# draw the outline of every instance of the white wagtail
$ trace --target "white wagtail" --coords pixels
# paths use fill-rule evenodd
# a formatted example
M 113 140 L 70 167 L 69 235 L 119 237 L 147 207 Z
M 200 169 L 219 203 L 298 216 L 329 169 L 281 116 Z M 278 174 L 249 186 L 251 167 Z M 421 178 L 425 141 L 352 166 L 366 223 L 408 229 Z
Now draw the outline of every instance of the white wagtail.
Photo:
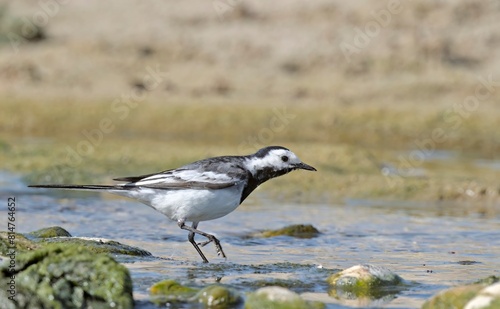
M 316 171 L 315 168 L 302 162 L 295 154 L 286 148 L 279 146 L 270 146 L 259 150 L 253 154 L 245 156 L 222 156 L 205 159 L 174 169 L 153 174 L 131 177 L 118 178 L 113 180 L 128 182 L 123 184 L 111 185 L 63 185 L 59 184 L 45 185 L 31 185 L 31 187 L 103 191 L 135 199 L 153 208 L 173 220 L 177 221 L 179 228 L 189 231 L 188 239 L 197 251 L 205 263 L 209 262 L 199 248 L 214 242 L 218 254 L 226 258 L 219 241 L 215 236 L 197 229 L 199 222 L 216 219 L 225 216 L 237 208 L 248 196 L 255 189 L 261 184 L 272 178 L 280 176 L 297 169 Z M 207 237 L 207 241 L 200 243 L 194 241 L 195 233 Z M 190 227 L 185 222 L 193 222 Z

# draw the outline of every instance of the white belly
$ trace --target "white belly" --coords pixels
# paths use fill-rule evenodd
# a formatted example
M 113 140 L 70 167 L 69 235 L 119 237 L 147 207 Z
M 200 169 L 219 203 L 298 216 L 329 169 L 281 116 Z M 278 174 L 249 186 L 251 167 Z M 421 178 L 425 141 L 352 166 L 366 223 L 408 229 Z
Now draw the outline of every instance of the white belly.
M 193 222 L 205 221 L 219 218 L 224 216 L 235 210 L 239 206 L 240 202 L 242 185 L 216 190 L 206 189 L 191 189 L 169 190 L 142 188 L 138 191 L 120 192 L 113 192 L 120 195 L 124 195 L 138 200 L 162 213 L 172 220 L 183 220 Z

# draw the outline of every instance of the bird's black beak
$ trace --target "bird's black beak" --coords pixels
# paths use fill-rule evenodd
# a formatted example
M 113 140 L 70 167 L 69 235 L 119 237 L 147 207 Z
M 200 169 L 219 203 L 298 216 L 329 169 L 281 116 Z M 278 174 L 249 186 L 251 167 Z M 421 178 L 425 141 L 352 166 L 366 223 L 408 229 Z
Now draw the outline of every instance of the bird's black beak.
M 298 169 L 302 169 L 312 171 L 317 171 L 316 168 L 313 167 L 307 164 L 301 162 L 301 163 L 295 165 L 295 168 Z

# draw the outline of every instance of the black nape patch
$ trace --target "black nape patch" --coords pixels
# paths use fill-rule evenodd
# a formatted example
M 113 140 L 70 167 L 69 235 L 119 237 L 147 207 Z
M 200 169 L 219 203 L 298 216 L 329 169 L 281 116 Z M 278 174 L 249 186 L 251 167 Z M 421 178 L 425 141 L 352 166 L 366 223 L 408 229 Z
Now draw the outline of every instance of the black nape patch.
M 290 150 L 286 148 L 281 146 L 268 146 L 270 147 L 266 147 L 259 150 L 255 153 L 255 157 L 262 158 L 266 156 L 269 152 L 273 150 L 280 149 L 289 151 Z

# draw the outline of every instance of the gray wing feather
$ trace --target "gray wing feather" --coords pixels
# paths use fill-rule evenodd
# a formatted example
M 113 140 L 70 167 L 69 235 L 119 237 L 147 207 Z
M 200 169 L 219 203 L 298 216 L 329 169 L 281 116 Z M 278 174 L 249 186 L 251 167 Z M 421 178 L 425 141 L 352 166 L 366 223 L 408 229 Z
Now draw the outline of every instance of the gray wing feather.
M 238 160 L 233 157 L 228 161 L 225 156 L 217 158 L 212 158 L 199 161 L 192 163 L 177 169 L 167 170 L 160 173 L 138 176 L 120 178 L 114 179 L 120 181 L 127 181 L 130 182 L 124 186 L 129 187 L 143 187 L 159 189 L 222 189 L 237 185 L 247 181 L 248 173 L 242 166 Z

